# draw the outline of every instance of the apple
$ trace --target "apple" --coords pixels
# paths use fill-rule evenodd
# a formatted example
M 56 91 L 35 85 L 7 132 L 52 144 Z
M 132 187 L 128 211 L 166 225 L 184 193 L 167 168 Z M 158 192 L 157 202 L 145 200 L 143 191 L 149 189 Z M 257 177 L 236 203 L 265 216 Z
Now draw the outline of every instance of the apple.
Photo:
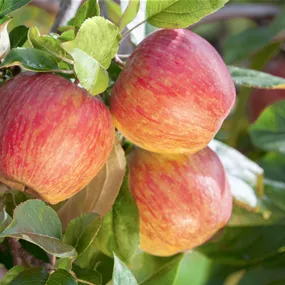
M 153 33 L 140 43 L 130 57 L 114 86 L 110 101 L 110 108 L 116 126 L 125 137 L 138 146 L 149 151 L 160 153 L 194 153 L 206 147 L 215 135 L 232 108 L 236 96 L 233 82 L 227 67 L 218 53 L 207 41 L 198 35 L 186 29 L 171 30 L 163 29 Z
M 29 192 L 50 203 L 55 204 L 72 196 L 88 184 L 104 165 L 112 149 L 114 138 L 114 128 L 110 112 L 100 99 L 91 96 L 85 90 L 80 88 L 68 80 L 53 74 L 22 73 L 4 84 L 0 89 L 0 181 L 16 189 Z
M 147 253 L 158 256 L 169 256 L 184 251 L 189 250 L 202 244 L 212 237 L 216 232 L 227 224 L 232 212 L 232 197 L 225 171 L 218 157 L 210 148 L 206 148 L 192 155 L 186 154 L 161 154 L 153 153 L 140 149 L 136 149 L 128 156 L 129 168 L 129 181 L 130 189 L 136 201 L 140 215 L 140 233 L 141 237 L 140 248 Z
M 249 120 L 252 124 L 264 110 L 267 107 L 277 102 L 285 99 L 285 90 L 279 89 L 280 90 L 268 89 L 255 89 L 251 94 L 248 99 L 247 104 L 247 112 Z M 264 72 L 280 77 L 285 78 L 285 58 L 276 58 L 268 63 L 268 64 L 265 68 Z

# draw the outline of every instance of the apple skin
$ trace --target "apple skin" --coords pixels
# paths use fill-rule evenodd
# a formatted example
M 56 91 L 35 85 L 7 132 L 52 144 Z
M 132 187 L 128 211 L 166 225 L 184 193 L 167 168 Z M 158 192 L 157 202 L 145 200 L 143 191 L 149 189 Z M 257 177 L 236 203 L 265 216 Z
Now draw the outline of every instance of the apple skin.
M 277 102 L 285 99 L 285 90 L 280 89 L 276 90 L 272 89 L 255 89 L 251 94 L 248 99 L 247 104 L 247 112 L 250 123 L 256 121 L 259 116 L 264 110 L 267 107 Z M 268 63 L 268 64 L 264 70 L 264 72 L 280 77 L 285 78 L 285 58 L 276 58 Z
M 228 69 L 215 49 L 205 40 L 196 34 L 186 29 L 167 30 L 163 29 L 153 33 L 140 43 L 131 56 L 116 82 L 112 91 L 110 102 L 110 108 L 116 126 L 125 137 L 138 146 L 149 151 L 160 153 L 194 153 L 205 147 L 215 135 L 233 106 L 236 97 L 234 85 Z
M 224 168 L 216 154 L 208 147 L 192 155 L 186 154 L 163 154 L 152 153 L 141 149 L 137 149 L 132 152 L 128 158 L 129 164 L 129 183 L 131 191 L 136 201 L 140 215 L 140 231 L 141 237 L 140 248 L 144 251 L 150 254 L 160 256 L 170 256 L 179 252 L 189 250 L 204 243 L 209 239 L 220 229 L 227 224 L 232 212 L 232 196 Z
M 45 74 L 23 73 L 10 80 L 0 88 L 0 181 L 16 189 L 30 192 L 51 204 L 55 204 L 72 196 L 88 184 L 104 165 L 111 151 L 114 140 L 114 128 L 111 115 L 109 111 L 102 101 L 97 98 L 89 96 L 87 92 L 64 78 L 53 74 Z

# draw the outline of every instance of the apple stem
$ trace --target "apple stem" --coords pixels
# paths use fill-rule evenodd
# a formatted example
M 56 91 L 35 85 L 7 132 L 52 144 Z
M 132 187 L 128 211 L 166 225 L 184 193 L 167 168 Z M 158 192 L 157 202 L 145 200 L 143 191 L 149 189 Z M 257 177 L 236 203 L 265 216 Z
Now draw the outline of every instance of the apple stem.
M 125 66 L 125 64 L 116 53 L 114 60 L 115 58 L 115 62 L 119 65 L 123 67 Z
M 146 19 L 142 21 L 136 25 L 132 28 L 122 35 L 122 39 L 121 42 L 123 42 L 128 35 L 135 29 L 146 22 L 148 20 Z

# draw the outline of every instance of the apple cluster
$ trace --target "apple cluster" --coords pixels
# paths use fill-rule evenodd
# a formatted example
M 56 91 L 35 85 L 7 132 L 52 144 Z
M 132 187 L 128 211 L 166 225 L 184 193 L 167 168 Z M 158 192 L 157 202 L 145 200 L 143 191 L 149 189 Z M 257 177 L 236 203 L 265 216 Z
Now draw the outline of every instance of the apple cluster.
M 112 89 L 110 111 L 99 98 L 93 97 L 86 91 L 64 78 L 54 74 L 24 72 L 5 83 L 0 89 L 0 181 L 16 189 L 29 192 L 53 205 L 72 196 L 88 184 L 97 174 L 106 162 L 113 146 L 114 138 L 114 125 L 129 140 L 137 146 L 129 155 L 129 184 L 139 209 L 140 215 L 141 249 L 154 255 L 167 256 L 196 247 L 209 239 L 228 222 L 232 211 L 232 198 L 225 171 L 217 155 L 207 146 L 218 131 L 233 106 L 235 99 L 235 88 L 228 70 L 219 54 L 207 41 L 189 30 L 183 29 L 169 30 L 163 29 L 153 33 L 140 43 L 131 56 Z
M 224 169 L 217 155 L 207 146 L 218 131 L 233 106 L 235 99 L 235 88 L 228 70 L 219 54 L 207 41 L 191 31 L 184 29 L 168 30 L 164 29 L 152 33 L 134 51 L 116 82 L 112 92 L 110 108 L 116 126 L 123 135 L 138 147 L 128 157 L 130 170 L 129 179 L 130 187 L 138 206 L 140 214 L 141 249 L 151 254 L 162 256 L 167 256 L 196 247 L 206 241 L 229 221 L 232 210 L 232 196 Z

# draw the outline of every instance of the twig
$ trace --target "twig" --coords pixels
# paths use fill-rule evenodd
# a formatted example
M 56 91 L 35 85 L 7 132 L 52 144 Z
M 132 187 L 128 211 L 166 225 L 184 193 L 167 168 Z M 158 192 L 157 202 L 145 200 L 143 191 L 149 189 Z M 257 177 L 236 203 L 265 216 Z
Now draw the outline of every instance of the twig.
M 70 19 L 74 17 L 78 9 L 81 4 L 81 1 L 75 0 L 61 0 L 61 2 L 58 14 L 57 15 L 53 26 L 51 30 L 51 32 L 56 32 L 58 28 L 59 27 L 65 25 Z
M 132 55 L 130 54 L 117 54 L 118 57 L 122 59 L 126 59 L 130 57 Z
M 117 55 L 116 54 L 114 59 L 117 64 L 123 67 L 125 66 L 125 63 L 120 59 L 121 58 Z

